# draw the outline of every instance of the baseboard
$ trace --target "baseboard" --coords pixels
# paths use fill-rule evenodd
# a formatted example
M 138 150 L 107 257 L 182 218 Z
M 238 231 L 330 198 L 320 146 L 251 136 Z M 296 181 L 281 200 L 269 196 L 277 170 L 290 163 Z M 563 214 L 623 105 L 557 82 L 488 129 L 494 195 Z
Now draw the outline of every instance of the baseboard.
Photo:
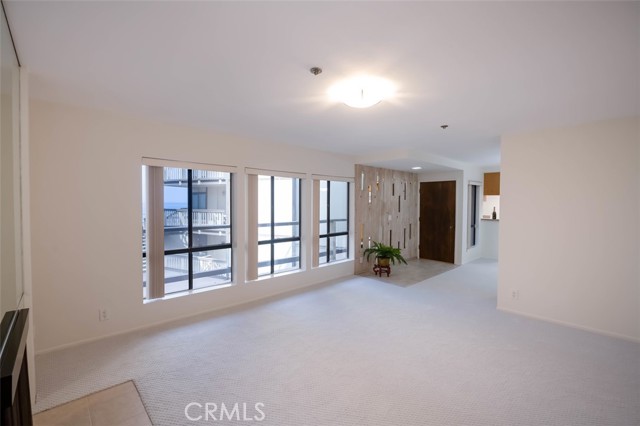
M 507 313 L 555 324 L 565 326 L 571 328 L 594 333 L 637 343 L 640 343 L 640 338 L 632 337 L 595 328 L 587 327 L 572 323 L 548 318 L 512 310 L 507 308 L 497 307 L 497 310 Z
M 203 310 L 176 317 L 166 320 L 123 330 L 107 334 L 76 341 L 48 348 L 35 352 L 35 355 L 41 355 L 109 338 L 163 326 L 172 323 L 191 319 L 199 316 L 210 315 L 223 315 L 231 312 L 239 308 L 247 308 L 301 293 L 331 285 L 348 277 L 353 277 L 351 273 L 324 281 L 311 284 L 265 296 L 260 296 L 221 306 L 213 309 Z

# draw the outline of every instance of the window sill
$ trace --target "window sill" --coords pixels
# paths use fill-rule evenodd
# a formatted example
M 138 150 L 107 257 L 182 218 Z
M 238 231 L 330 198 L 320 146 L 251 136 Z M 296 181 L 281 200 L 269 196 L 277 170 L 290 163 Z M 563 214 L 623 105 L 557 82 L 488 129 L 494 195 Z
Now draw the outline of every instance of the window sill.
M 344 263 L 353 262 L 353 259 L 349 258 L 347 259 L 339 260 L 321 264 L 316 267 L 313 268 L 315 269 L 329 267 L 342 264 Z
M 169 300 L 191 295 L 217 290 L 234 286 L 235 285 L 234 281 L 229 283 L 223 284 L 216 286 L 206 287 L 198 289 L 189 290 L 168 294 L 161 298 L 151 299 L 143 299 L 143 304 L 147 304 L 155 302 Z
M 306 271 L 306 269 L 299 268 L 301 269 L 299 269 L 287 271 L 266 275 L 260 276 L 257 278 L 258 279 L 245 281 L 246 284 L 256 283 L 257 282 L 269 280 L 271 279 L 289 275 L 297 274 Z

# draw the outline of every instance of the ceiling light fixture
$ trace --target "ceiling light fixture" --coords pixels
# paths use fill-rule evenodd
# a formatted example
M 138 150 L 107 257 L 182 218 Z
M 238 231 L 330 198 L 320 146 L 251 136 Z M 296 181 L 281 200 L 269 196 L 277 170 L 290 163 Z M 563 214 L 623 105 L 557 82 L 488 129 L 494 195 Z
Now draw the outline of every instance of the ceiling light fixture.
M 332 101 L 342 102 L 348 106 L 355 108 L 367 108 L 373 106 L 390 97 L 395 93 L 395 87 L 391 82 L 383 78 L 365 75 L 351 78 L 334 84 L 329 90 L 329 96 Z
M 410 168 L 413 170 L 420 170 L 423 168 L 419 166 L 415 166 Z

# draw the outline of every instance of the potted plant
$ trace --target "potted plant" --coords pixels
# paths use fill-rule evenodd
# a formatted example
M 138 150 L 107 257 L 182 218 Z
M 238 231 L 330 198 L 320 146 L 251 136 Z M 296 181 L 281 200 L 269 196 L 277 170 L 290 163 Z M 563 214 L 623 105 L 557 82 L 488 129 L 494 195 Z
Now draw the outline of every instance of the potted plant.
M 395 265 L 396 260 L 400 263 L 408 264 L 404 258 L 401 253 L 401 249 L 390 246 L 374 241 L 372 247 L 368 248 L 364 250 L 363 255 L 367 255 L 367 261 L 369 261 L 371 254 L 375 255 L 376 263 L 380 266 L 389 266 L 390 262 Z

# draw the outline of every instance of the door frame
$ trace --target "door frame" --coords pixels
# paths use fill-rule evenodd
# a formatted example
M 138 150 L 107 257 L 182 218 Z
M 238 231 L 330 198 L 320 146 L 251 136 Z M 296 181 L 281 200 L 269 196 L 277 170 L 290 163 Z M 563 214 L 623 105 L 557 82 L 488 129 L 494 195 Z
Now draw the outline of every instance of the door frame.
M 462 206 L 464 205 L 463 198 L 464 192 L 462 187 L 462 183 L 464 178 L 462 170 L 455 170 L 455 171 L 440 173 L 422 177 L 419 180 L 418 185 L 429 182 L 450 181 L 455 181 L 456 194 L 455 199 L 455 226 L 454 249 L 454 265 L 462 265 L 462 245 L 461 243 L 463 235 L 463 221 Z M 420 194 L 417 198 L 418 226 L 418 234 L 420 231 L 420 222 L 419 218 L 420 210 Z

